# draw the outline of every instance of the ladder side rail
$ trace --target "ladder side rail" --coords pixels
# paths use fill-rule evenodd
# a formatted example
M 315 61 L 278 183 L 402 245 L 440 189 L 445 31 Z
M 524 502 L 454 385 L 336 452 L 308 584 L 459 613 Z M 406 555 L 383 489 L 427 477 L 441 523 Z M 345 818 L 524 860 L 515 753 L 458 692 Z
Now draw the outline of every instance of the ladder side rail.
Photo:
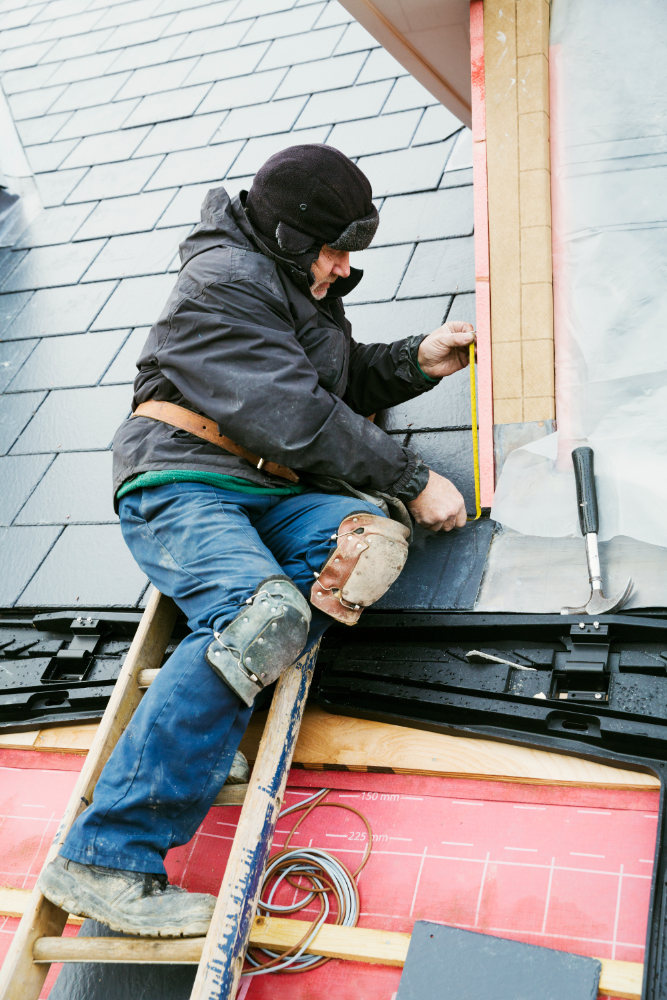
M 141 700 L 142 694 L 137 682 L 140 670 L 159 667 L 171 635 L 178 610 L 174 602 L 153 588 L 96 735 L 74 788 L 43 867 L 54 859 L 74 822 L 86 806 L 83 800 L 91 801 L 95 785 L 103 768 Z M 50 966 L 33 962 L 33 947 L 37 938 L 61 935 L 68 915 L 49 901 L 35 887 L 0 972 L 0 1000 L 37 1000 Z
M 231 1000 L 235 997 L 254 919 L 265 867 L 269 854 L 278 817 L 284 797 L 288 774 L 297 740 L 319 647 L 319 643 L 283 672 L 277 684 L 223 879 L 216 907 L 206 939 L 190 1000 Z

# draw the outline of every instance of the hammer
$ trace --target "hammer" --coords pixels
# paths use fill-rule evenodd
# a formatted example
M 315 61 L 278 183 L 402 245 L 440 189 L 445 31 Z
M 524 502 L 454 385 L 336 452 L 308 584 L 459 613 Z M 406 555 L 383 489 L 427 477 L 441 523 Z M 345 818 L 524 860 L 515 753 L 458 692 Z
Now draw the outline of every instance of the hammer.
M 591 585 L 591 596 L 584 606 L 575 608 L 565 607 L 561 609 L 561 614 L 572 615 L 590 615 L 595 616 L 620 610 L 628 598 L 632 588 L 632 579 L 628 580 L 626 587 L 613 598 L 605 598 L 602 588 L 598 543 L 599 520 L 594 471 L 594 453 L 590 447 L 580 447 L 572 451 L 572 456 L 576 481 L 577 497 L 580 526 L 585 539 L 589 577 Z

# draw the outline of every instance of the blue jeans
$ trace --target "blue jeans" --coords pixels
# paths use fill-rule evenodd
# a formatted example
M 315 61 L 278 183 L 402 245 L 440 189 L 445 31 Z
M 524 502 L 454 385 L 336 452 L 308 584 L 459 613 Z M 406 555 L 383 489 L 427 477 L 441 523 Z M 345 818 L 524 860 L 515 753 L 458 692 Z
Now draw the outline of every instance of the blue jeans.
M 333 544 L 331 537 L 343 519 L 355 511 L 381 512 L 371 504 L 353 498 L 309 492 L 288 498 L 242 494 L 196 483 L 180 483 L 133 491 L 119 501 L 122 534 L 139 566 L 161 592 L 172 597 L 186 615 L 191 633 L 181 642 L 151 685 L 103 770 L 95 788 L 94 801 L 75 822 L 60 852 L 64 857 L 83 863 L 163 875 L 166 851 L 189 841 L 203 820 L 227 776 L 252 712 L 207 665 L 204 654 L 214 635 L 236 617 L 245 601 L 266 577 L 282 573 L 290 577 L 306 597 Z M 332 620 L 314 607 L 306 650 L 318 640 Z

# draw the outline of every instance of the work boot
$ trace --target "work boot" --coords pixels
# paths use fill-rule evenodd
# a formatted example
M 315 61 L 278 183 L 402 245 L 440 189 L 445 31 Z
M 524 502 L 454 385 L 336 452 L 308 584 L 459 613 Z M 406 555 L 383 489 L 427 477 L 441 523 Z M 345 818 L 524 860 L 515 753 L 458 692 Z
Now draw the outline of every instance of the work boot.
M 113 930 L 133 935 L 156 937 L 189 937 L 206 935 L 216 902 L 215 897 L 208 894 L 192 893 L 168 883 L 166 876 L 115 869 L 78 863 L 59 856 L 42 871 L 37 885 L 46 898 L 67 912 L 99 921 Z
M 241 751 L 236 751 L 230 771 L 224 785 L 246 784 L 249 782 L 250 770 L 248 762 L 244 755 Z

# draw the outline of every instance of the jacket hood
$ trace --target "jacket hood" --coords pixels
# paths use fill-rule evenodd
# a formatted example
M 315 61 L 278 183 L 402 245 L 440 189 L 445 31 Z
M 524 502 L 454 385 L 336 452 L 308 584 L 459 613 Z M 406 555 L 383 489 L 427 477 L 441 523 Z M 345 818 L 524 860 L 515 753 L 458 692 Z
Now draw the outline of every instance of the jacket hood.
M 201 208 L 201 221 L 190 236 L 182 242 L 179 248 L 182 269 L 190 260 L 202 253 L 221 245 L 238 247 L 248 250 L 259 251 L 275 261 L 284 273 L 306 294 L 314 280 L 312 273 L 281 254 L 279 247 L 254 230 L 245 212 L 244 203 L 245 190 L 231 199 L 223 186 L 208 191 Z M 363 275 L 363 270 L 351 268 L 350 276 L 346 279 L 338 278 L 330 287 L 324 300 L 344 297 L 357 286 Z

